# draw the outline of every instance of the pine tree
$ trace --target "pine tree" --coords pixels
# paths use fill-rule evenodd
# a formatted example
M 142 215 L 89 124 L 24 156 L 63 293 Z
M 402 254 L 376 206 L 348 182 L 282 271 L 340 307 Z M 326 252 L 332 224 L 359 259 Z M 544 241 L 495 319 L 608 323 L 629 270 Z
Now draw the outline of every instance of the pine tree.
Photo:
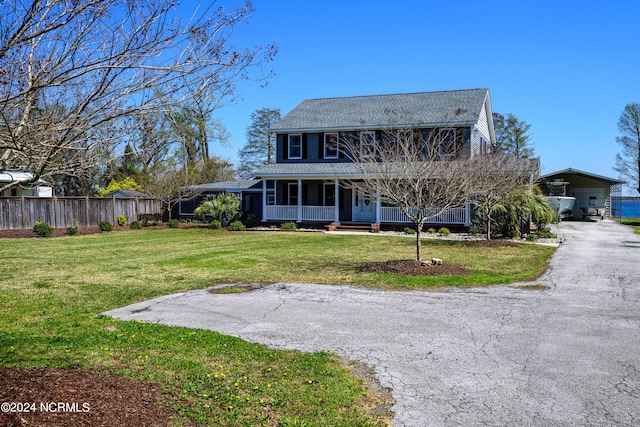
M 251 115 L 251 123 L 246 132 L 247 142 L 243 148 L 239 151 L 240 163 L 238 172 L 241 176 L 248 177 L 252 176 L 256 170 L 265 165 L 274 163 L 276 154 L 275 147 L 275 134 L 269 130 L 281 118 L 280 109 L 275 109 L 263 108 L 255 111 Z

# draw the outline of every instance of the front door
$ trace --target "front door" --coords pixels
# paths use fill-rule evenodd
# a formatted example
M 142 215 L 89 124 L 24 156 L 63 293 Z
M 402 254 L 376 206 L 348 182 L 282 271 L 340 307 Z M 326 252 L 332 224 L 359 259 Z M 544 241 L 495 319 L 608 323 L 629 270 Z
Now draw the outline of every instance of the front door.
M 353 221 L 362 222 L 375 222 L 376 216 L 375 201 L 368 197 L 363 195 L 358 191 L 356 191 L 354 199 L 353 216 Z

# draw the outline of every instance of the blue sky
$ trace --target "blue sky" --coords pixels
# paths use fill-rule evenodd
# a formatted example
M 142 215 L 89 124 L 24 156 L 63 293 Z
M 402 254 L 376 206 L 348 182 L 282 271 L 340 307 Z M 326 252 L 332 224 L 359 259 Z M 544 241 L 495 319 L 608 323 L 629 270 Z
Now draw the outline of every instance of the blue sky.
M 263 107 L 280 108 L 284 115 L 305 99 L 316 98 L 478 88 L 489 88 L 494 112 L 511 113 L 530 124 L 535 153 L 541 160 L 543 174 L 571 167 L 614 178 L 618 176 L 613 168 L 619 147 L 616 142 L 618 117 L 627 103 L 640 102 L 640 1 L 632 0 L 592 1 L 428 1 L 327 1 L 254 0 L 255 13 L 248 24 L 239 25 L 234 34 L 235 43 L 244 46 L 275 43 L 280 51 L 272 65 L 276 75 L 264 89 L 254 83 L 241 83 L 242 98 L 234 105 L 219 110 L 218 115 L 232 135 L 228 147 L 212 146 L 212 152 L 236 163 L 238 150 L 245 144 L 245 133 L 252 112 Z

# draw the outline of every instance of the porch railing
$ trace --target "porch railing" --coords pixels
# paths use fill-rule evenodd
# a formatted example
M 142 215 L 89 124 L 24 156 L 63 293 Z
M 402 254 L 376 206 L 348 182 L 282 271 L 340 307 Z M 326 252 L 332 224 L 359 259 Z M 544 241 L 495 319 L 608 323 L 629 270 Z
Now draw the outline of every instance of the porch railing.
M 464 225 L 468 224 L 468 210 L 463 206 L 458 208 L 453 208 L 448 211 L 441 214 L 435 215 L 436 209 L 432 210 L 434 217 L 428 220 L 427 223 L 440 224 L 459 224 Z M 301 206 L 302 221 L 333 221 L 335 218 L 335 206 Z M 266 220 L 275 220 L 298 221 L 298 206 L 284 205 L 268 205 L 264 214 Z M 380 207 L 380 222 L 385 223 L 410 223 L 411 221 L 398 207 Z
M 303 220 L 316 221 L 333 221 L 335 218 L 335 206 L 302 206 L 302 214 Z
M 427 223 L 442 224 L 467 224 L 467 210 L 464 206 L 457 208 L 453 208 L 443 213 L 436 215 L 437 211 L 436 209 L 429 209 L 425 214 L 428 216 L 434 215 L 428 220 Z M 392 223 L 408 223 L 412 222 L 401 210 L 400 208 L 394 207 L 381 207 L 381 222 Z

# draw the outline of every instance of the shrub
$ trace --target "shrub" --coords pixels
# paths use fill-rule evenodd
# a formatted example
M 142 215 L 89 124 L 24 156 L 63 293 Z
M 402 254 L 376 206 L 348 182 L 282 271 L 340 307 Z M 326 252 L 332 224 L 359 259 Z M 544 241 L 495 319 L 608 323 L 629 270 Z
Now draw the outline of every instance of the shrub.
M 66 229 L 66 235 L 76 235 L 78 232 L 78 228 L 76 227 L 71 226 Z
M 50 237 L 53 233 L 54 229 L 49 224 L 40 222 L 39 221 L 34 224 L 33 230 L 39 238 L 40 237 Z
M 162 219 L 162 214 L 141 214 L 138 216 L 138 220 L 142 223 L 143 227 L 146 226 L 154 225 L 161 221 Z
M 180 223 L 178 219 L 172 219 L 167 222 L 167 226 L 170 228 L 178 228 Z
M 134 222 L 130 223 L 130 228 L 133 229 L 141 229 L 142 227 L 142 226 L 141 222 L 137 221 L 132 221 Z
M 297 230 L 297 226 L 295 222 L 289 222 L 281 224 L 280 229 L 286 231 L 295 231 Z
M 432 234 L 433 234 L 437 231 L 433 228 L 429 228 L 427 231 L 427 233 Z
M 117 218 L 118 225 L 122 227 L 126 226 L 127 222 L 127 220 L 125 216 L 123 215 L 119 215 Z
M 416 232 L 417 231 L 410 227 L 405 227 L 404 230 L 405 233 L 408 234 L 415 234 Z
M 213 220 L 208 224 L 208 228 L 211 229 L 220 229 L 222 225 L 220 221 L 218 220 Z
M 445 227 L 441 227 L 438 231 L 438 233 L 446 236 L 451 234 L 450 230 L 449 229 Z
M 549 227 L 546 227 L 542 229 L 537 231 L 535 234 L 540 238 L 555 238 L 558 236 L 552 232 L 551 231 Z
M 113 228 L 112 224 L 106 221 L 102 221 L 101 223 L 100 221 L 99 227 L 102 232 L 109 232 L 113 230 Z
M 245 223 L 247 226 L 248 227 L 252 227 L 255 225 L 256 221 L 256 216 L 253 214 L 248 214 L 246 219 Z
M 232 231 L 241 231 L 245 229 L 244 223 L 243 225 L 242 222 L 238 221 L 235 221 L 230 224 L 230 226 Z
M 529 241 L 536 241 L 541 238 L 556 238 L 557 236 L 556 234 L 552 233 L 550 229 L 546 227 L 541 230 L 539 230 L 533 233 L 531 233 L 526 236 L 526 240 Z

